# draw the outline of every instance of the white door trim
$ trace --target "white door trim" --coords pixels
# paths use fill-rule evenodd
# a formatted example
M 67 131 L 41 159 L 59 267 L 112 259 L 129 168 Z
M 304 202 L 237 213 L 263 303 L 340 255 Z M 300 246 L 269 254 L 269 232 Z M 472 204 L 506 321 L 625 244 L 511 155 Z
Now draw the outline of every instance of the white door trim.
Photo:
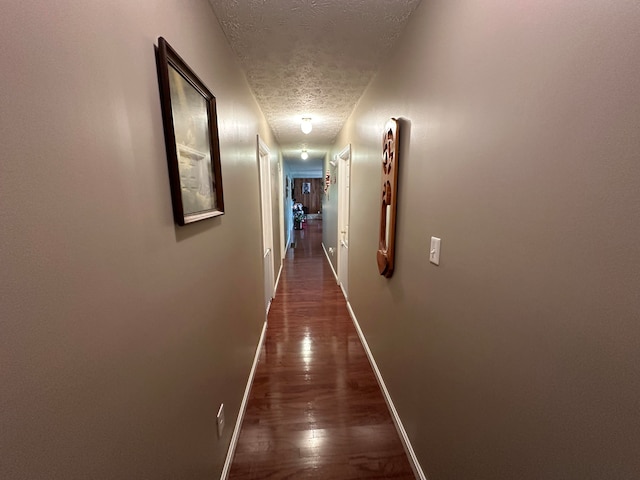
M 338 258 L 337 262 L 338 268 L 338 281 L 346 298 L 348 299 L 348 255 L 349 241 L 350 184 L 351 145 L 347 144 L 335 157 L 338 167 L 338 229 L 337 248 Z M 343 251 L 344 252 L 347 259 L 343 258 Z
M 265 308 L 267 312 L 274 295 L 275 281 L 273 243 L 273 230 L 272 207 L 270 161 L 270 149 L 262 140 L 258 134 L 257 139 L 257 158 L 259 169 L 262 231 L 262 238 L 264 265 Z
M 277 193 L 278 191 L 279 217 L 280 243 L 280 258 L 284 260 L 286 253 L 286 247 L 285 230 L 284 223 L 285 225 L 284 210 L 285 188 L 283 166 L 282 162 L 283 162 L 281 155 L 278 164 L 278 186 Z

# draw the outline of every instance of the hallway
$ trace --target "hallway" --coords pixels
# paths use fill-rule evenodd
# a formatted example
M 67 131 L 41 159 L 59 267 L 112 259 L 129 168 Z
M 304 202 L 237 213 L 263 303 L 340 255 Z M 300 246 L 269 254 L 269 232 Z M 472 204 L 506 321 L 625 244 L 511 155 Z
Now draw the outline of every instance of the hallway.
M 279 287 L 269 313 L 266 337 L 260 356 L 229 478 L 237 480 L 246 479 L 411 479 L 415 478 L 379 387 L 346 307 L 346 303 L 325 258 L 321 244 L 322 220 L 310 220 L 302 231 L 294 231 L 293 245 L 288 250 Z
M 71 1 L 8 0 L 0 17 L 1 98 L 0 230 L 0 426 L 0 480 L 164 480 L 413 478 L 436 480 L 639 480 L 640 468 L 640 2 L 636 1 L 303 1 L 149 0 Z M 378 273 L 376 254 L 387 219 L 382 171 L 387 121 L 400 120 L 394 273 L 390 279 Z M 311 208 L 295 179 L 320 177 L 322 224 L 310 222 L 284 260 L 281 256 L 283 233 L 291 231 L 293 198 Z M 208 206 L 221 194 L 224 213 L 180 226 L 183 187 Z M 337 257 L 327 260 L 318 238 L 327 250 L 338 251 L 346 234 L 350 270 L 347 306 L 333 275 Z M 158 60 L 162 36 L 214 98 L 208 100 L 179 70 Z M 165 67 L 173 79 L 179 133 L 162 97 Z M 274 271 L 282 273 L 266 329 L 264 285 Z M 431 240 L 441 248 L 439 263 L 431 263 Z M 197 173 L 174 181 L 182 166 Z M 366 336 L 364 353 L 358 324 Z

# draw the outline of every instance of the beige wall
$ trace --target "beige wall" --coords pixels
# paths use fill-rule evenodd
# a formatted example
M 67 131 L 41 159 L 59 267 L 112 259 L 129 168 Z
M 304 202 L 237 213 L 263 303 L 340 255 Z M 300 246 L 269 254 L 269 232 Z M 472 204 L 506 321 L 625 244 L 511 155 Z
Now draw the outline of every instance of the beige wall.
M 256 140 L 258 132 L 278 159 L 278 147 L 256 104 L 206 0 L 129 1 L 117 0 L 105 2 L 24 0 L 4 2 L 0 23 L 0 143 L 2 147 L 0 166 L 0 385 L 0 477 L 4 479 L 211 479 L 219 476 L 264 318 Z M 163 35 L 217 96 L 226 215 L 178 228 L 173 223 L 153 45 Z M 222 401 L 227 407 L 227 428 L 221 440 L 216 437 L 215 414 Z
M 471 2 L 441 0 L 422 2 L 394 53 L 365 94 L 337 140 L 335 152 L 351 142 L 353 163 L 350 256 L 350 299 L 425 472 L 430 479 L 636 479 L 640 470 L 640 321 L 640 189 L 640 62 L 640 10 L 634 1 L 540 2 L 489 1 Z M 392 115 L 407 119 L 402 133 L 396 271 L 389 281 L 378 274 L 375 257 L 378 231 L 381 129 Z M 435 267 L 428 261 L 429 237 L 442 237 L 441 266 Z

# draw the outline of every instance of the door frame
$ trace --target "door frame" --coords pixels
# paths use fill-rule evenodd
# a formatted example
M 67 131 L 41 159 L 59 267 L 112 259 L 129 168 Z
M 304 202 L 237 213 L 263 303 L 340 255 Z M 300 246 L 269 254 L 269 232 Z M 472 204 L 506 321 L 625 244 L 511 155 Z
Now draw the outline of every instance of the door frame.
M 271 183 L 270 149 L 258 135 L 257 138 L 257 156 L 259 176 L 262 231 L 262 249 L 264 271 L 265 305 L 267 313 L 275 293 L 274 251 L 273 246 L 273 225 Z
M 351 159 L 351 144 L 347 144 L 335 157 L 338 167 L 338 220 L 337 225 L 338 281 L 346 299 L 348 299 L 348 258 L 346 263 L 342 258 L 342 242 L 346 239 L 346 248 L 349 249 L 349 233 L 350 203 L 350 181 Z
M 281 155 L 278 164 L 278 184 L 279 188 L 277 189 L 278 195 L 279 216 L 280 244 L 280 251 L 281 261 L 286 257 L 287 239 L 285 239 L 285 229 L 284 206 L 286 191 L 285 193 L 284 170 L 282 158 Z

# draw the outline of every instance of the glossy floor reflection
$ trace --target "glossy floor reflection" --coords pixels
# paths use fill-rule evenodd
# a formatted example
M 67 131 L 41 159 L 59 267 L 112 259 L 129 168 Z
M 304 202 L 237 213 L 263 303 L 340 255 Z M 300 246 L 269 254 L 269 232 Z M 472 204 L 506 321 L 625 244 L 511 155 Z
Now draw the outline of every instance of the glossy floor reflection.
M 260 357 L 229 479 L 415 479 L 379 387 L 346 308 L 346 303 L 325 258 L 321 244 L 321 220 L 310 220 L 302 231 L 295 231 L 295 246 L 288 251 L 279 288 L 269 314 L 266 338 Z

